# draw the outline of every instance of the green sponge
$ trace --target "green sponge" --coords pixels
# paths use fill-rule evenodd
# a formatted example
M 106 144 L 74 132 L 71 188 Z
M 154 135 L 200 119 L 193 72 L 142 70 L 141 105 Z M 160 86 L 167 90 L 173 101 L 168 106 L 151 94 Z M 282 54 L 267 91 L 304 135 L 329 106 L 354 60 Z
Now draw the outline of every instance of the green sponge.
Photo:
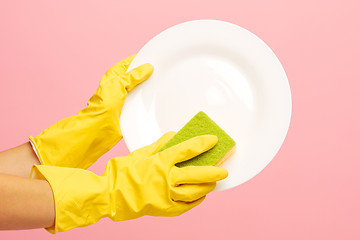
M 218 136 L 218 143 L 212 148 L 206 152 L 199 155 L 189 160 L 175 164 L 179 167 L 192 166 L 218 166 L 228 158 L 235 150 L 235 141 L 223 130 L 211 119 L 203 112 L 201 111 L 192 118 L 174 137 L 170 139 L 168 143 L 163 146 L 159 151 L 162 151 L 173 146 L 196 136 L 209 134 Z

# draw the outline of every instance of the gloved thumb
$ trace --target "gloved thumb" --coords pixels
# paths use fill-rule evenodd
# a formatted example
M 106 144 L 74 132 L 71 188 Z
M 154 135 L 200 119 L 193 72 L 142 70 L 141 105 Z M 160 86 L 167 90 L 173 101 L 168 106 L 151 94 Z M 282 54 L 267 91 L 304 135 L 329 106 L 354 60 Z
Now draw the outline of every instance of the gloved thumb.
M 154 155 L 156 153 L 177 133 L 173 131 L 172 131 L 166 133 L 155 142 L 145 147 L 138 149 L 133 152 L 128 155 L 130 156 L 142 156 L 146 157 Z
M 149 63 L 147 63 L 133 69 L 125 74 L 121 76 L 121 81 L 125 87 L 127 91 L 128 92 L 129 92 L 135 87 L 142 82 L 148 79 L 152 74 L 154 69 L 152 65 Z

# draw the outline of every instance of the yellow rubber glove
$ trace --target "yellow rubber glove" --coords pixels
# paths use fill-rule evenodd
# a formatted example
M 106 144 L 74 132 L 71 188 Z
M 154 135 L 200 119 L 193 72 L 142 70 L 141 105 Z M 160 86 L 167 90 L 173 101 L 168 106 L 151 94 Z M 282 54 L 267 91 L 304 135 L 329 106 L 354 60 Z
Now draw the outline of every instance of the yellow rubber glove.
M 134 219 L 145 215 L 158 216 L 177 216 L 200 204 L 204 199 L 206 194 L 213 190 L 217 181 L 227 177 L 227 170 L 218 167 L 206 166 L 195 166 L 180 168 L 176 167 L 175 164 L 189 159 L 210 149 L 217 143 L 217 137 L 212 135 L 205 135 L 196 137 L 174 146 L 158 153 L 156 152 L 175 134 L 171 132 L 166 134 L 156 142 L 148 146 L 135 151 L 126 157 L 113 158 L 107 164 L 105 172 L 100 176 L 86 170 L 81 169 L 39 165 L 34 165 L 32 173 L 36 173 L 37 178 L 44 179 L 48 181 L 53 191 L 55 202 L 55 211 L 56 215 L 55 226 L 47 229 L 51 233 L 65 231 L 73 228 L 86 226 L 94 223 L 104 217 L 108 217 L 115 221 Z
M 153 71 L 153 66 L 150 64 L 145 64 L 126 73 L 127 70 L 134 56 L 131 56 L 111 67 L 101 79 L 99 86 L 95 93 L 87 103 L 87 107 L 83 109 L 76 115 L 63 119 L 50 127 L 46 129 L 34 138 L 30 136 L 30 141 L 36 149 L 37 154 L 42 164 L 46 165 L 59 166 L 82 168 L 86 169 L 90 166 L 101 156 L 113 147 L 121 140 L 122 136 L 119 124 L 120 115 L 127 93 L 140 83 L 149 78 Z

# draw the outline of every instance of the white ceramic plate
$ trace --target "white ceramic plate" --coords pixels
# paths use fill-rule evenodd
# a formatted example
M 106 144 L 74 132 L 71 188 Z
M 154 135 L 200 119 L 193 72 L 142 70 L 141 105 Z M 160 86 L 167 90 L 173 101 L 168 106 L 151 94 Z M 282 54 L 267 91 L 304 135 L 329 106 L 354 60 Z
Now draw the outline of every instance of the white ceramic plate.
M 284 140 L 289 126 L 291 114 L 291 93 L 286 75 L 278 59 L 268 46 L 252 33 L 234 24 L 215 20 L 197 20 L 176 25 L 162 32 L 149 41 L 139 52 L 129 67 L 131 69 L 148 62 L 153 64 L 155 70 L 151 77 L 132 91 L 127 97 L 120 120 L 121 128 L 127 147 L 132 151 L 152 143 L 169 131 L 179 131 L 198 111 L 204 111 L 237 142 L 237 151 L 221 165 L 229 171 L 228 178 L 217 183 L 216 191 L 232 188 L 243 183 L 255 176 L 269 163 L 276 154 Z

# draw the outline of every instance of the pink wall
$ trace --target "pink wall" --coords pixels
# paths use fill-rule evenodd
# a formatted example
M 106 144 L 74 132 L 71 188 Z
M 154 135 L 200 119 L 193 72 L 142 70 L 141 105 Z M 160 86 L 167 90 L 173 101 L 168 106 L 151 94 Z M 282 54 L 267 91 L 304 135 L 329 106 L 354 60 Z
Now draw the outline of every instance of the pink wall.
M 117 61 L 136 52 L 152 37 L 168 27 L 184 21 L 207 18 L 229 21 L 239 25 L 255 33 L 271 47 L 282 63 L 288 76 L 293 96 L 293 117 L 287 138 L 282 148 L 270 165 L 254 179 L 234 189 L 210 195 L 203 204 L 185 215 L 175 218 L 159 218 L 145 217 L 137 220 L 115 223 L 105 219 L 92 226 L 58 234 L 53 237 L 43 230 L 12 231 L 0 232 L 0 239 L 99 239 L 277 239 L 360 239 L 359 221 L 360 209 L 359 173 L 360 165 L 359 137 L 360 133 L 360 69 L 359 65 L 360 53 L 360 2 L 356 0 L 335 1 L 331 0 L 311 0 L 297 1 L 275 0 L 270 1 L 206 0 L 98 1 L 2 1 L 0 9 L 0 120 L 0 151 L 24 143 L 29 135 L 36 135 L 43 129 L 61 119 L 73 114 L 86 105 L 87 100 L 95 90 L 103 73 Z M 100 174 L 104 168 L 106 159 L 128 153 L 122 141 L 90 169 Z

